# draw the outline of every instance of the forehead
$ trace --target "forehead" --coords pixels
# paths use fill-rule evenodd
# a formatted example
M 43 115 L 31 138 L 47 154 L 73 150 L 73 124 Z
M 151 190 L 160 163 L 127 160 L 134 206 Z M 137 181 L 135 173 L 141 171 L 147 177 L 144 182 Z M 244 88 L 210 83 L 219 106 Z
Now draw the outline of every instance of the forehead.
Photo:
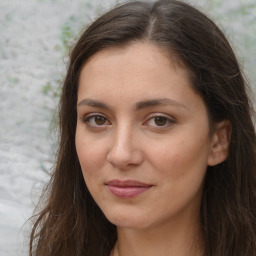
M 143 79 L 151 79 L 154 77 L 158 76 L 158 80 L 161 76 L 164 78 L 164 73 L 172 69 L 176 70 L 185 79 L 190 80 L 190 72 L 176 56 L 175 54 L 170 52 L 151 43 L 139 42 L 135 42 L 124 46 L 107 48 L 96 53 L 88 59 L 84 65 L 80 74 L 79 85 L 81 84 L 81 77 L 88 79 L 92 79 L 97 80 L 110 78 L 114 75 L 119 78 L 119 83 L 127 74 L 132 82 L 136 77 L 140 77 L 143 74 L 148 74 Z
M 137 101 L 146 100 L 154 98 L 162 98 L 168 95 L 172 100 L 179 101 L 195 101 L 199 98 L 194 91 L 190 76 L 190 72 L 186 69 L 184 65 L 179 65 L 175 59 L 171 58 L 169 52 L 152 44 L 139 42 L 121 47 L 108 48 L 98 52 L 88 59 L 81 71 L 79 79 L 79 83 L 78 100 L 82 100 L 82 98 L 95 98 L 98 100 L 115 100 L 117 98 L 124 103 L 128 98 L 130 102 L 137 100 Z
M 129 60 L 129 57 L 134 56 L 133 53 L 136 53 L 135 57 L 139 60 L 141 56 L 142 58 L 147 61 L 153 60 L 161 55 L 165 57 L 166 63 L 170 64 L 174 66 L 181 67 L 185 69 L 185 65 L 176 52 L 164 46 L 158 45 L 154 43 L 141 41 L 137 41 L 128 43 L 118 46 L 114 46 L 108 47 L 97 52 L 88 58 L 84 64 L 84 66 L 90 63 L 90 65 L 95 65 L 99 62 L 103 63 L 103 57 L 106 62 L 112 57 L 118 58 L 116 57 L 121 56 L 123 61 Z M 145 59 L 146 54 L 147 58 Z

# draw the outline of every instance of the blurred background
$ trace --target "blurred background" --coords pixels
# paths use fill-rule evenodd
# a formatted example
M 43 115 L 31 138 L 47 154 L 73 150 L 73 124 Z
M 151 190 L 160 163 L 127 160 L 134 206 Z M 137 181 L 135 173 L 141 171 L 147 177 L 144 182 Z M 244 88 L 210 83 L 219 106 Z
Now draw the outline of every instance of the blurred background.
M 57 135 L 54 128 L 56 124 L 56 111 L 59 94 L 59 88 L 64 78 L 68 57 L 69 48 L 75 41 L 85 25 L 116 4 L 124 1 L 105 0 L 24 0 L 0 0 L 0 256 L 17 256 L 28 255 L 28 248 L 29 224 L 23 225 L 32 214 L 44 185 L 48 180 L 55 154 Z M 256 0 L 193 0 L 187 2 L 194 4 L 215 20 L 218 25 L 222 28 L 229 39 L 248 78 L 255 89 L 256 85 Z

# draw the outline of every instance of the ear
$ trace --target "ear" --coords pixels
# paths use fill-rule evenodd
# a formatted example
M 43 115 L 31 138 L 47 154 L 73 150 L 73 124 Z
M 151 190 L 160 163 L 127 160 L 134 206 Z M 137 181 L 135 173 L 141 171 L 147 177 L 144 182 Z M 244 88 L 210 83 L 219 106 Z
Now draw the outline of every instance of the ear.
M 230 121 L 226 120 L 220 122 L 215 125 L 215 129 L 213 134 L 212 136 L 211 147 L 210 152 L 208 158 L 208 165 L 210 166 L 214 166 L 222 162 L 227 159 L 228 154 L 229 146 L 231 135 L 231 131 L 232 129 Z

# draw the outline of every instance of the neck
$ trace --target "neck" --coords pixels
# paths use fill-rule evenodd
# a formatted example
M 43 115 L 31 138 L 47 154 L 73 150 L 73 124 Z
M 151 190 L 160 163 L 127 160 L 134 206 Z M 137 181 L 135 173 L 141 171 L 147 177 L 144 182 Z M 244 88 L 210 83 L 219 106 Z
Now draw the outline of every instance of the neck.
M 200 222 L 198 217 L 198 221 L 191 223 L 191 221 L 181 222 L 177 220 L 171 223 L 166 223 L 161 224 L 156 227 L 152 227 L 143 229 L 117 228 L 118 232 L 118 236 L 117 247 L 116 245 L 114 256 L 128 256 L 132 255 L 137 256 L 156 256 L 154 255 L 163 256 L 199 256 L 203 255 L 203 240 L 202 231 L 200 227 Z

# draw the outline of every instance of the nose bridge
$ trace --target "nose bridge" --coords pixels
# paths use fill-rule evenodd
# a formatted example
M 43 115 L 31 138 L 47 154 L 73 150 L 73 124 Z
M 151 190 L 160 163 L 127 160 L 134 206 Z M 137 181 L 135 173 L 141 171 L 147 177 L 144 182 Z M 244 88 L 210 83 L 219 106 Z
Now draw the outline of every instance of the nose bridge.
M 110 150 L 108 154 L 108 161 L 113 165 L 118 168 L 124 169 L 131 165 L 135 165 L 141 163 L 142 159 L 142 153 L 136 142 L 136 129 L 129 123 L 123 123 L 119 125 L 115 129 L 114 133 L 112 143 Z
M 121 162 L 128 162 L 131 157 L 133 151 L 134 143 L 133 141 L 135 136 L 132 128 L 131 125 L 127 124 L 128 123 L 124 124 L 118 126 L 113 137 L 113 141 L 111 151 L 111 153 L 114 159 Z
M 115 132 L 113 144 L 113 146 L 120 149 L 124 149 L 126 151 L 130 151 L 132 148 L 133 143 L 134 133 L 133 129 L 130 124 L 126 123 L 123 124 L 118 126 Z

